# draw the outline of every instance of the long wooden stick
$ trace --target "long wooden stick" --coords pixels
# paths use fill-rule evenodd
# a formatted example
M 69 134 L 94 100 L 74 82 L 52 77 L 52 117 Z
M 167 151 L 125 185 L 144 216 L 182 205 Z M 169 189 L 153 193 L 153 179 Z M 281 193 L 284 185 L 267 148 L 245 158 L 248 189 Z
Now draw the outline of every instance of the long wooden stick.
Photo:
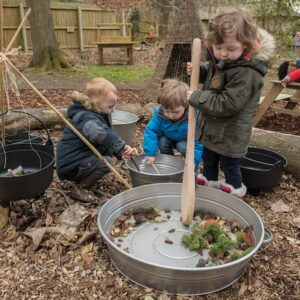
M 99 159 L 105 163 L 105 164 L 112 172 L 121 183 L 123 183 L 130 190 L 131 186 L 117 171 L 97 150 L 76 128 L 72 125 L 56 107 L 49 102 L 23 74 L 14 66 L 12 62 L 8 59 L 7 61 L 17 74 L 22 77 L 22 78 L 34 91 L 52 110 L 56 113 L 71 130 L 82 140 Z
M 15 33 L 9 43 L 5 50 L 5 53 L 8 53 L 17 37 L 22 28 L 22 27 L 25 22 L 31 11 L 31 8 L 29 8 L 24 16 L 24 17 L 18 27 Z
M 157 174 L 161 174 L 157 166 L 153 163 L 152 165 Z
M 193 218 L 195 203 L 195 187 L 194 158 L 195 136 L 196 112 L 194 107 L 189 106 L 188 121 L 188 129 L 187 146 L 185 162 L 183 179 L 181 193 L 181 211 L 182 215 L 181 218 L 183 224 L 188 225 L 190 224 Z M 193 39 L 192 52 L 192 70 L 190 86 L 190 90 L 194 91 L 198 89 L 199 83 L 200 68 L 201 46 L 201 40 L 197 38 Z
M 1 104 L 0 111 L 4 112 L 5 110 L 4 88 L 3 71 L 3 66 L 4 65 L 0 64 L 0 92 Z M 3 52 L 3 2 L 4 1 L 0 0 L 0 52 Z M 5 145 L 5 115 L 2 115 L 1 119 L 2 119 L 1 132 L 2 134 L 1 135 L 2 145 Z

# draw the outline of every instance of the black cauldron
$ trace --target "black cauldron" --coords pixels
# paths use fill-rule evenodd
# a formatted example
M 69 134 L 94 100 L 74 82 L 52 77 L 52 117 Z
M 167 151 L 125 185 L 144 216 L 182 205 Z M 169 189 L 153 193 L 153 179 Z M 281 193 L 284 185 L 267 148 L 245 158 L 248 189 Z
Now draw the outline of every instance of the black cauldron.
M 44 127 L 47 133 L 48 139 L 45 144 L 37 144 L 29 142 L 27 143 L 16 143 L 8 144 L 3 147 L 0 147 L 0 201 L 10 201 L 33 198 L 42 194 L 48 187 L 51 183 L 53 178 L 54 162 L 54 148 L 48 131 L 44 125 Z M 9 169 L 14 169 L 18 167 L 21 165 L 26 174 L 14 177 L 9 175 L 7 171 Z
M 248 147 L 248 151 L 246 155 L 240 161 L 240 165 L 243 181 L 249 191 L 255 194 L 256 193 L 262 191 L 266 191 L 276 187 L 279 183 L 284 170 L 287 164 L 287 159 L 275 152 L 269 150 L 258 148 Z
M 44 131 L 45 132 L 47 133 L 47 129 L 42 121 L 35 116 L 27 112 L 18 110 L 10 110 L 8 111 L 4 111 L 6 112 L 0 114 L 0 116 L 7 114 L 8 112 L 15 113 L 19 113 L 27 115 L 37 120 L 41 125 L 43 129 L 42 131 L 38 130 L 27 130 L 26 128 L 20 129 L 15 133 L 13 134 L 7 134 L 5 137 L 5 143 L 6 145 L 11 144 L 23 144 L 27 143 L 36 144 L 42 144 L 47 140 L 43 137 L 45 137 Z

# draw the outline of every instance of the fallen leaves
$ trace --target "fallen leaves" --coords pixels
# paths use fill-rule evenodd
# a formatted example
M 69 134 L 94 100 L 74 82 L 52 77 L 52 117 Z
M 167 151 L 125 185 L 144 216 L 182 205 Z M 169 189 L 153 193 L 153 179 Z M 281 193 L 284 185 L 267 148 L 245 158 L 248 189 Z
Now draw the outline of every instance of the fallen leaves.
M 271 205 L 271 210 L 277 213 L 282 212 L 288 212 L 290 211 L 290 207 L 287 205 L 281 200 L 278 201 Z

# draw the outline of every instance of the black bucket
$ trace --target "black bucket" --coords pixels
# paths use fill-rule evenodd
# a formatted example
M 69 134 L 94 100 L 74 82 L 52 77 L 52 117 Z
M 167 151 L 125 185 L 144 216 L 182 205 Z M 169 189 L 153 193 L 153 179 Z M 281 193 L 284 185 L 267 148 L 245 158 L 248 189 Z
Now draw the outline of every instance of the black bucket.
M 27 143 L 8 144 L 3 147 L 0 147 L 0 201 L 7 202 L 16 200 L 33 198 L 42 194 L 48 187 L 51 183 L 53 178 L 54 162 L 54 150 L 52 141 L 51 141 L 49 133 L 45 127 L 48 137 L 48 139 L 45 145 L 41 144 Z M 23 170 L 29 173 L 19 176 L 9 176 L 7 170 L 17 168 L 18 166 L 22 166 Z
M 42 121 L 35 116 L 27 112 L 18 110 L 11 110 L 7 111 L 4 111 L 6 112 L 0 114 L 0 116 L 7 114 L 8 112 L 25 114 L 37 120 L 41 125 L 43 129 L 44 130 L 28 130 L 24 128 L 17 131 L 17 133 L 13 134 L 9 134 L 5 136 L 5 143 L 6 145 L 11 144 L 23 144 L 27 143 L 36 144 L 44 144 L 45 140 L 45 131 L 47 134 L 47 129 Z
M 287 164 L 287 159 L 279 154 L 275 152 L 269 150 L 258 148 L 248 147 L 248 151 L 244 158 L 240 159 L 240 165 L 243 181 L 249 191 L 256 193 L 262 191 L 266 191 L 276 187 L 279 183 L 284 170 Z

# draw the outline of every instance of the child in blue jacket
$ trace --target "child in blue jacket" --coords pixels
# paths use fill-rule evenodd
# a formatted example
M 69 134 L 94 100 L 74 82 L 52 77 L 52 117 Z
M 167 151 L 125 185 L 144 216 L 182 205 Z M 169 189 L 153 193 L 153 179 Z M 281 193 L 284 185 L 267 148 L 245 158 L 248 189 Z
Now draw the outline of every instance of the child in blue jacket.
M 161 154 L 165 154 L 174 155 L 173 150 L 177 149 L 181 154 L 185 156 L 187 143 L 188 119 L 187 91 L 190 89 L 187 84 L 176 79 L 167 79 L 163 81 L 162 89 L 160 89 L 158 101 L 161 106 L 154 109 L 153 115 L 146 127 L 144 134 L 144 143 L 143 147 L 144 149 L 146 162 L 149 164 L 154 163 L 156 155 L 159 149 Z M 195 168 L 197 168 L 202 159 L 202 145 L 199 141 L 195 139 L 195 154 L 194 156 Z

